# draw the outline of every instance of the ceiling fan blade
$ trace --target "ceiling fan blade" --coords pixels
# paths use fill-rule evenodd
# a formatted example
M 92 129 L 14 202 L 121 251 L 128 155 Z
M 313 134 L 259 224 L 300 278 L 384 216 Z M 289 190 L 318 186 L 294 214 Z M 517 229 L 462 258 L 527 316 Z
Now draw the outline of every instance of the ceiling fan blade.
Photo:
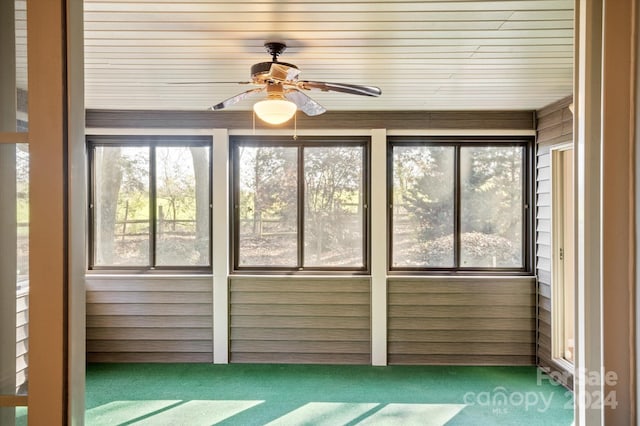
M 250 81 L 248 81 L 237 82 L 237 81 L 232 82 L 228 81 L 196 81 L 194 82 L 168 82 L 165 84 L 174 85 L 199 85 L 220 84 L 238 84 L 245 85 L 253 83 Z
M 373 86 L 355 85 L 351 84 L 309 81 L 303 80 L 305 81 L 298 81 L 297 86 L 302 89 L 309 90 L 316 89 L 314 90 L 341 92 L 351 94 L 376 97 L 381 95 L 381 89 L 377 87 Z
M 289 89 L 285 91 L 284 96 L 289 100 L 295 103 L 299 109 L 309 116 L 314 116 L 322 114 L 327 111 L 324 107 L 311 98 L 305 94 L 296 89 Z
M 248 97 L 254 94 L 266 90 L 262 87 L 260 88 L 252 89 L 239 94 L 225 100 L 215 105 L 214 105 L 209 109 L 213 110 L 218 110 L 222 109 L 227 108 Z

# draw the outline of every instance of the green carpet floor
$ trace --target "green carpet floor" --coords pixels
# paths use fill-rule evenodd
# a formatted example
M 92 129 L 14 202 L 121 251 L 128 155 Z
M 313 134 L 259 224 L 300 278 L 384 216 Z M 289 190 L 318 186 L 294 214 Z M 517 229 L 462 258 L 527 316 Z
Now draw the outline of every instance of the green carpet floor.
M 525 425 L 571 425 L 573 421 L 572 394 L 565 389 L 552 383 L 534 367 L 486 367 L 408 366 L 375 367 L 365 366 L 158 364 L 90 364 L 87 368 L 86 383 L 87 425 L 286 425 Z

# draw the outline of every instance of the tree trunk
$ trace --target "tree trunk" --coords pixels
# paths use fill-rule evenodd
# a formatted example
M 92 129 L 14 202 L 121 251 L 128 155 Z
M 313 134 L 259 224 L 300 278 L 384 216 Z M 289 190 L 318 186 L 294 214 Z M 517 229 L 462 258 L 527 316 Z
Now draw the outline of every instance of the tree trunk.
M 100 196 L 94 212 L 95 222 L 99 228 L 96 231 L 96 235 L 99 239 L 95 262 L 104 265 L 112 265 L 115 257 L 115 228 L 117 216 L 117 204 L 122 178 L 122 168 L 120 163 L 121 157 L 121 149 L 118 147 L 96 148 L 96 163 L 101 165 L 99 186 L 97 189 Z
M 198 265 L 206 265 L 208 262 L 210 232 L 209 223 L 209 209 L 210 199 L 209 176 L 209 157 L 206 150 L 201 147 L 191 147 L 190 149 L 192 156 L 195 179 L 196 213 L 196 249 L 198 252 Z

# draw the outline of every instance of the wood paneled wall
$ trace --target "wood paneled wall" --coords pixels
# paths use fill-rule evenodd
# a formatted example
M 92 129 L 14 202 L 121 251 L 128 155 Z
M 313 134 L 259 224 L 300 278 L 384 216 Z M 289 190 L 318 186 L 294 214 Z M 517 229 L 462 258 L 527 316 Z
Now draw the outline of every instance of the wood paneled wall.
M 414 278 L 391 278 L 388 283 L 388 364 L 509 365 L 533 365 L 535 361 L 535 279 L 531 277 L 510 277 L 506 278 L 484 277 L 447 278 L 437 277 L 418 277 Z
M 212 278 L 208 276 L 171 277 L 167 276 L 124 277 L 120 276 L 89 276 L 87 278 L 87 361 L 92 362 L 213 362 L 213 335 Z
M 230 362 L 265 363 L 296 363 L 371 364 L 370 279 L 354 277 L 346 278 L 319 278 L 235 277 L 230 277 Z
M 298 114 L 297 125 L 298 130 L 311 129 L 439 129 L 484 129 L 535 130 L 535 113 L 531 111 L 397 111 L 393 112 L 375 111 L 329 111 L 320 116 L 308 117 L 303 114 Z M 218 128 L 237 129 L 252 129 L 252 115 L 251 111 L 159 111 L 119 110 L 86 110 L 86 126 L 90 128 L 159 128 L 206 129 Z M 256 119 L 256 129 L 270 128 Z M 283 129 L 292 128 L 292 125 L 284 125 Z
M 551 249 L 552 238 L 551 175 L 551 147 L 573 141 L 573 116 L 569 108 L 573 97 L 567 97 L 537 112 L 537 140 L 536 207 L 536 239 L 538 314 L 537 354 L 539 366 L 561 372 L 563 378 L 572 374 L 553 361 L 551 345 L 552 339 L 551 309 L 552 299 L 552 271 L 551 267 L 552 257 Z M 571 382 L 565 385 L 571 386 Z

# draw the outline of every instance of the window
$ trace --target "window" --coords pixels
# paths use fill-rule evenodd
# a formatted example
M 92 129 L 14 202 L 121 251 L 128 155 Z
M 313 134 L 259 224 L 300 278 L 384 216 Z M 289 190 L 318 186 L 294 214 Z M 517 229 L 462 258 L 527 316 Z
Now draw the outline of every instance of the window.
M 234 138 L 231 149 L 233 222 L 232 261 L 233 271 L 341 271 L 366 272 L 368 268 L 367 232 L 368 222 L 368 139 L 300 138 L 296 141 L 267 138 Z
M 497 140 L 463 140 L 392 138 L 389 145 L 390 235 L 390 271 L 478 272 L 482 271 L 529 272 L 531 266 L 529 245 L 531 228 L 529 162 L 531 141 Z
M 112 137 L 89 139 L 90 167 L 90 269 L 185 269 L 211 271 L 210 233 L 211 225 L 211 139 L 187 137 Z

